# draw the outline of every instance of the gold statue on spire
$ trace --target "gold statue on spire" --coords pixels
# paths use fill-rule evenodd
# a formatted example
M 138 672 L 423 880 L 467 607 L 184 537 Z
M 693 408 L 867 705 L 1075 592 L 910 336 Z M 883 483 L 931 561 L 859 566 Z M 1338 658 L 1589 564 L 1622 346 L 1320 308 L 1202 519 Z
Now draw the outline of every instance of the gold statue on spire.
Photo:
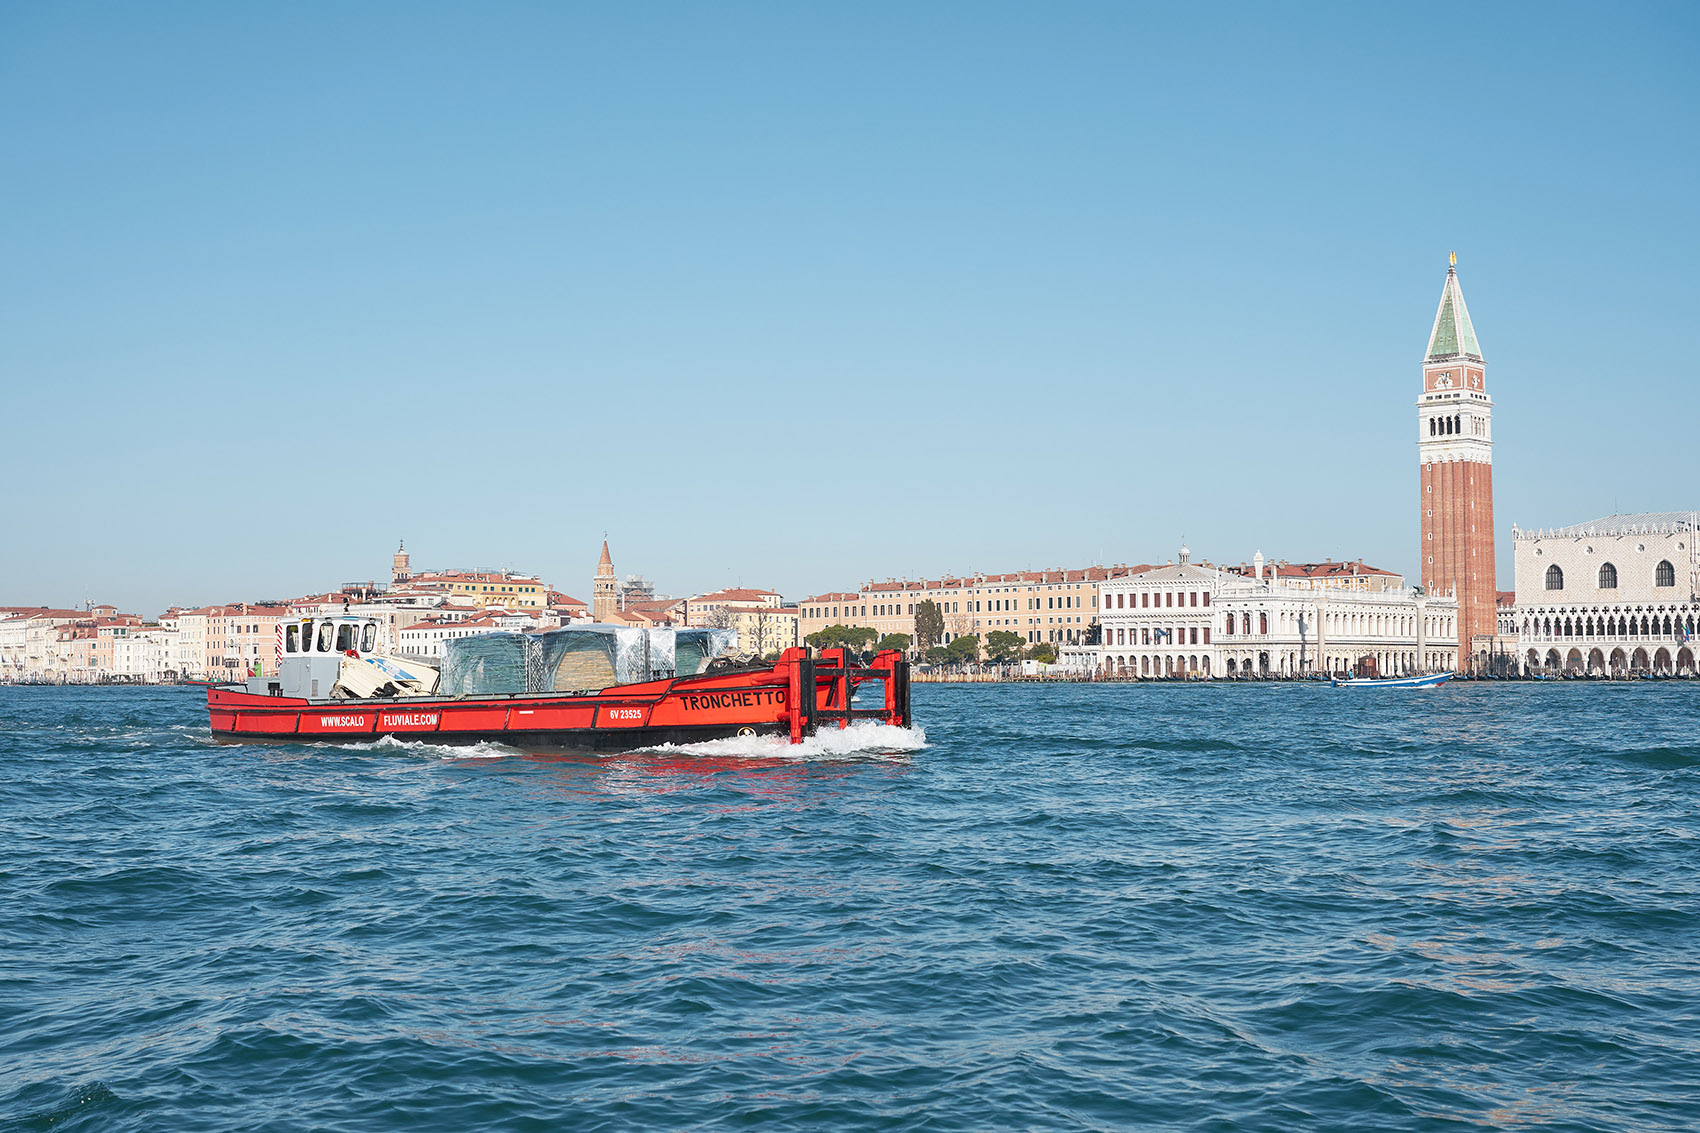
M 1449 255 L 1450 266 L 1455 268 L 1457 259 L 1455 251 L 1451 251 Z

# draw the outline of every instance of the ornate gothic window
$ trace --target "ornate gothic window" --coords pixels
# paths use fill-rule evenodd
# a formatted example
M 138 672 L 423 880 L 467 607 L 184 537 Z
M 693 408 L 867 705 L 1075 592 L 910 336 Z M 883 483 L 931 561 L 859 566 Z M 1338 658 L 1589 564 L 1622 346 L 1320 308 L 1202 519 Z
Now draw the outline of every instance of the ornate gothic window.
M 1556 564 L 1549 566 L 1545 576 L 1545 589 L 1550 591 L 1555 590 L 1562 590 L 1564 586 L 1562 570 Z
M 1655 585 L 1661 587 L 1675 587 L 1675 571 L 1673 565 L 1667 560 L 1663 560 L 1656 566 L 1655 579 Z
M 1599 570 L 1598 581 L 1599 588 L 1604 589 L 1616 588 L 1618 583 L 1616 567 L 1609 562 L 1603 564 Z

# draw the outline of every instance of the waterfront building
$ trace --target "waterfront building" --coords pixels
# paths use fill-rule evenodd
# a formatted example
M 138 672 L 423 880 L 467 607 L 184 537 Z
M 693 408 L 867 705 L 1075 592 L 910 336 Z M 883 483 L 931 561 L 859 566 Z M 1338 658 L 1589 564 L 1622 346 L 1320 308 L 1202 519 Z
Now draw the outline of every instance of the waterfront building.
M 799 641 L 806 641 L 809 636 L 831 626 L 838 625 L 876 629 L 869 621 L 865 596 L 860 592 L 821 592 L 798 602 L 799 618 Z M 902 629 L 878 631 L 882 637 L 887 632 L 913 633 L 912 604 L 906 622 L 902 621 L 902 602 L 892 602 L 890 608 L 898 612 L 881 619 L 887 624 L 908 626 Z
M 1434 671 L 1450 667 L 1457 653 L 1457 602 L 1449 597 L 1431 597 L 1414 590 L 1295 584 L 1268 571 L 1259 553 L 1250 575 L 1194 563 L 1184 546 L 1177 564 L 1140 571 L 1101 584 L 1101 631 L 1097 667 L 1104 675 L 1118 677 L 1299 676 L 1314 673 L 1371 672 L 1385 676 Z
M 779 609 L 785 604 L 780 593 L 757 588 L 728 588 L 691 597 L 685 600 L 682 609 L 685 625 L 698 627 L 719 625 L 716 619 L 735 609 Z
M 534 611 L 495 611 L 491 610 L 460 620 L 429 620 L 402 627 L 396 636 L 398 652 L 414 656 L 440 659 L 443 654 L 443 645 L 446 641 L 498 632 L 530 632 L 553 627 L 546 618 Z
M 873 629 L 880 636 L 897 632 L 914 638 L 914 615 L 917 605 L 930 600 L 938 605 L 944 620 L 943 644 L 970 633 L 982 641 L 993 631 L 1015 632 L 1025 644 L 1079 644 L 1089 639 L 1098 614 L 1098 584 L 1143 568 L 1119 565 L 957 576 L 917 580 L 893 579 L 865 584 L 857 593 L 829 592 L 800 601 L 800 634 L 804 637 L 836 624 Z
M 49 667 L 60 679 L 74 683 L 87 683 L 97 679 L 95 656 L 99 629 L 91 619 L 58 626 L 49 644 Z
M 38 607 L 18 610 L 12 617 L 0 619 L 0 675 L 12 680 L 66 680 L 58 632 L 60 627 L 90 619 L 89 612 Z
M 484 606 L 541 609 L 546 606 L 549 587 L 536 576 L 504 571 L 445 570 L 415 573 L 395 594 L 441 593 L 451 600 Z
M 1601 675 L 1648 673 L 1693 675 L 1695 668 L 1694 637 L 1700 615 L 1700 557 L 1696 554 L 1697 512 L 1621 514 L 1565 527 L 1523 530 L 1513 526 L 1516 605 L 1513 614 L 1520 665 L 1525 674 L 1562 672 Z
M 177 632 L 177 670 L 184 678 L 219 681 L 239 681 L 250 675 L 277 676 L 278 626 L 291 615 L 288 606 L 261 606 L 243 603 L 167 612 Z
M 1496 587 L 1492 475 L 1492 402 L 1485 390 L 1485 363 L 1458 280 L 1453 256 L 1422 367 L 1423 391 L 1417 402 L 1421 524 L 1420 573 L 1424 590 L 1431 595 L 1456 595 L 1459 605 L 1458 670 L 1470 667 L 1470 644 L 1477 635 L 1494 634 L 1496 623 Z
M 171 682 L 179 677 L 175 667 L 175 632 L 156 625 L 145 625 L 115 630 L 112 640 L 113 656 L 111 672 L 116 678 L 145 683 Z
M 97 671 L 103 674 L 113 674 L 116 670 L 115 663 L 116 643 L 131 631 L 141 628 L 142 620 L 134 615 L 120 614 L 111 606 L 97 606 L 93 608 L 96 633 L 94 664 Z
M 279 625 L 289 617 L 287 606 L 262 606 L 243 603 L 207 608 L 203 673 L 211 680 L 238 681 L 251 676 L 277 676 L 280 659 L 278 655 Z
M 785 605 L 781 596 L 776 592 L 755 588 L 728 588 L 686 599 L 681 608 L 685 626 L 729 628 L 738 632 L 738 648 L 742 652 L 765 656 L 800 644 L 798 607 Z

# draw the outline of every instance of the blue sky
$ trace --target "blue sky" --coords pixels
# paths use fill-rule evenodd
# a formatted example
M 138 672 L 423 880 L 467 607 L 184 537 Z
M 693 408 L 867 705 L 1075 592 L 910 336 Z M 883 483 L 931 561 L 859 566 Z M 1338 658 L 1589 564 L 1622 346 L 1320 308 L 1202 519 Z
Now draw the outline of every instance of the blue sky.
M 1198 557 L 1362 558 L 1415 576 L 1418 536 L 1414 425 L 1420 361 L 1452 248 L 1490 370 L 1502 587 L 1511 585 L 1509 524 L 1552 525 L 1608 513 L 1700 507 L 1692 433 L 1700 18 L 1693 6 L 972 4 L 6 5 L 0 8 L 0 605 L 110 600 L 131 609 L 288 595 L 382 575 L 400 536 L 421 565 L 517 566 L 584 598 L 604 531 L 621 571 L 642 571 L 672 594 L 742 582 L 800 596 L 877 577 L 1169 559 L 1184 534 Z

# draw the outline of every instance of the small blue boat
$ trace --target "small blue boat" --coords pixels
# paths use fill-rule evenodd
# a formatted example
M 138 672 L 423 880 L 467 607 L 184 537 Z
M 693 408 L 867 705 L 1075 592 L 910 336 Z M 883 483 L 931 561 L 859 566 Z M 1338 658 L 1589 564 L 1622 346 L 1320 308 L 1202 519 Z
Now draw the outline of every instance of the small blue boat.
M 1437 686 L 1451 679 L 1455 674 L 1451 671 L 1438 673 L 1397 678 L 1356 678 L 1342 679 L 1336 678 L 1331 680 L 1331 687 L 1415 688 L 1423 688 Z

